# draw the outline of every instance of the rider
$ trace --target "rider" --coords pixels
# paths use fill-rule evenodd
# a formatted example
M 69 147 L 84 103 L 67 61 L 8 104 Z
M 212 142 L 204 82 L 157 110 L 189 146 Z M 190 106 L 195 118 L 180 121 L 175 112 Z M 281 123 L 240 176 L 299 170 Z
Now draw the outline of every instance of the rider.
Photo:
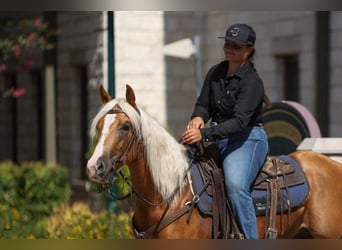
M 215 141 L 220 151 L 223 162 L 223 168 L 226 192 L 234 215 L 241 231 L 247 239 L 257 239 L 258 235 L 255 212 L 251 194 L 252 186 L 257 175 L 262 167 L 268 152 L 268 142 L 266 134 L 262 126 L 262 106 L 264 95 L 264 88 L 263 83 L 254 67 L 253 59 L 255 52 L 256 33 L 251 27 L 245 24 L 233 24 L 227 30 L 224 37 L 218 37 L 225 40 L 223 48 L 225 60 L 211 67 L 206 76 L 200 95 L 197 99 L 191 119 L 182 137 L 183 144 L 192 144 L 202 141 Z M 205 125 L 211 118 L 211 126 L 207 127 Z

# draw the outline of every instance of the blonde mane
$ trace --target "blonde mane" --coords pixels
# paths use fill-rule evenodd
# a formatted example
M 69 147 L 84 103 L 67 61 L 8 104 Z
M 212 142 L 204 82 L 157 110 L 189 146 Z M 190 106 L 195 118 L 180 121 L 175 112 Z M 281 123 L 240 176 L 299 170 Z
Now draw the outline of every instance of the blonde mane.
M 118 104 L 130 119 L 138 137 L 143 143 L 145 150 L 146 161 L 148 166 L 156 188 L 164 200 L 171 198 L 172 196 L 177 197 L 174 193 L 177 189 L 181 192 L 184 184 L 184 178 L 186 177 L 189 163 L 188 160 L 185 147 L 177 142 L 172 136 L 153 119 L 149 116 L 141 109 L 139 107 L 140 116 L 136 111 L 124 98 L 118 98 L 111 101 L 104 105 L 93 120 L 90 132 L 91 136 L 94 137 L 96 130 L 96 125 L 101 117 L 102 117 L 117 104 Z

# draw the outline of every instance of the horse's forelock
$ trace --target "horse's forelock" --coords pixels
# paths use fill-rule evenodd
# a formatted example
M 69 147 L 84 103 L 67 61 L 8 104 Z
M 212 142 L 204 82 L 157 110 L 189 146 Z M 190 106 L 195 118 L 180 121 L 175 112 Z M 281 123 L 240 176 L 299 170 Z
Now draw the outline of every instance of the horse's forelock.
M 140 134 L 140 133 L 141 132 L 136 130 L 139 129 L 139 121 L 138 117 L 139 115 L 135 109 L 127 102 L 125 98 L 118 98 L 110 101 L 101 107 L 100 109 L 94 118 L 91 124 L 90 131 L 90 137 L 93 138 L 96 134 L 96 126 L 100 119 L 111 110 L 118 104 L 120 107 L 127 115 L 130 119 L 136 131 L 136 132 Z

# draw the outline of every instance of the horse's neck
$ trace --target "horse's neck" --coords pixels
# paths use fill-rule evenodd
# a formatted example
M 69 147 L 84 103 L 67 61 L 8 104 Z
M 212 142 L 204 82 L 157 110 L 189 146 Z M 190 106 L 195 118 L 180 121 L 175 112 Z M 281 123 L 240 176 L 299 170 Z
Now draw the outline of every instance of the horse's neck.
M 144 139 L 143 149 L 138 150 L 138 154 L 130 165 L 131 179 L 135 192 L 140 193 L 136 195 L 135 222 L 137 226 L 141 226 L 141 229 L 145 229 L 158 221 L 168 205 L 164 200 L 174 199 L 181 192 L 181 188 L 185 177 L 184 171 L 187 167 L 184 157 L 182 149 L 177 142 L 172 140 L 165 131 L 161 130 L 162 128 L 152 123 L 150 128 L 154 132 L 143 133 Z M 168 211 L 171 212 L 175 209 L 176 205 L 172 200 L 172 205 Z M 180 168 L 172 168 L 176 163 L 179 164 Z M 176 203 L 178 204 L 178 199 L 175 199 Z
M 152 203 L 157 204 L 162 202 L 162 199 L 160 195 L 156 190 L 153 180 L 146 162 L 140 159 L 143 159 L 143 157 L 137 157 L 137 159 L 129 164 L 130 171 L 132 184 L 135 191 L 136 192 L 140 194 L 137 194 L 147 201 Z M 146 202 L 142 200 L 143 199 L 137 197 L 137 205 L 140 201 L 141 202 L 146 204 Z
M 160 215 L 165 207 L 165 205 L 152 205 L 148 203 L 157 204 L 162 204 L 162 199 L 160 195 L 156 190 L 153 180 L 146 164 L 146 162 L 137 160 L 129 165 L 131 175 L 131 181 L 134 189 L 136 193 L 135 196 L 135 225 L 141 229 L 147 229 L 159 220 Z
M 146 230 L 148 229 L 160 221 L 162 217 L 172 213 L 178 210 L 186 204 L 186 202 L 191 201 L 192 197 L 192 194 L 188 183 L 187 182 L 180 197 L 176 200 L 177 202 L 172 204 L 168 203 L 170 201 L 165 202 L 155 187 L 153 179 L 149 171 L 149 166 L 146 165 L 146 162 L 137 159 L 135 163 L 130 165 L 131 179 L 134 190 L 140 194 L 135 194 L 135 210 L 134 223 L 138 230 Z

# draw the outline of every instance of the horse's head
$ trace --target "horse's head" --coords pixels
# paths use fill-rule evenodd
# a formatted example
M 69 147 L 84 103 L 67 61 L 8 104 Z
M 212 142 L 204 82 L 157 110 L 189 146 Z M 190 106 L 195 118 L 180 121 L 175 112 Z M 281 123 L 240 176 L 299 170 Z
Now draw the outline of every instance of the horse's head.
M 100 88 L 100 95 L 101 101 L 104 105 L 94 119 L 91 128 L 91 132 L 94 137 L 96 145 L 93 153 L 87 164 L 89 176 L 92 180 L 102 183 L 106 183 L 110 174 L 117 171 L 121 167 L 131 160 L 134 156 L 131 150 L 136 142 L 137 136 L 136 130 L 128 114 L 134 112 L 136 117 L 139 112 L 135 102 L 135 95 L 133 89 L 128 85 L 126 85 L 126 101 L 122 98 L 117 100 L 112 100 L 112 97 L 106 92 L 102 86 Z

